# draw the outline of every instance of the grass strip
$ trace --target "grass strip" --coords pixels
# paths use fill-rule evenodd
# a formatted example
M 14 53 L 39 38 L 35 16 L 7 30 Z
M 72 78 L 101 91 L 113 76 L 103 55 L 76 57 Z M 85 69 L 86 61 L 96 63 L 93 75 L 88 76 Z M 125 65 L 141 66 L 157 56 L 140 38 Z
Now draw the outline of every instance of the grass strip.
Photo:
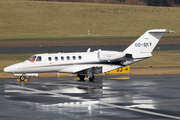
M 20 0 L 0 0 L 0 16 L 1 14 L 0 23 L 0 37 L 2 41 L 6 40 L 11 41 L 10 39 L 19 40 L 32 40 L 50 39 L 58 38 L 69 39 L 73 38 L 74 39 L 78 38 L 89 39 L 89 36 L 95 37 L 96 38 L 104 36 L 108 37 L 115 36 L 119 36 L 124 37 L 128 36 L 133 37 L 142 35 L 146 30 L 153 29 L 164 28 L 178 32 L 180 31 L 179 23 L 180 19 L 179 12 L 180 14 L 180 9 L 173 7 L 158 7 L 125 5 L 113 4 L 100 4 L 92 3 L 58 2 L 32 1 Z M 165 36 L 180 36 L 179 33 L 175 35 L 169 34 Z M 87 34 L 90 29 L 90 35 Z

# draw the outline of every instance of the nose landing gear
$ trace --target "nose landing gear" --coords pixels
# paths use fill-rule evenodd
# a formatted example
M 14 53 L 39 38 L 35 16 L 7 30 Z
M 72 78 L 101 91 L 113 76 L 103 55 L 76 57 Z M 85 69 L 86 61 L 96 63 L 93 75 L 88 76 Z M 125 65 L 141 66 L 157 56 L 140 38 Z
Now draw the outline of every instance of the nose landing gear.
M 20 76 L 20 78 L 16 80 L 21 83 L 19 84 L 22 86 L 26 85 L 25 84 L 26 81 L 27 83 L 27 78 L 26 80 L 25 76 Z
M 20 79 L 16 80 L 20 82 L 22 81 L 27 82 L 27 79 L 25 79 L 25 76 L 20 76 Z

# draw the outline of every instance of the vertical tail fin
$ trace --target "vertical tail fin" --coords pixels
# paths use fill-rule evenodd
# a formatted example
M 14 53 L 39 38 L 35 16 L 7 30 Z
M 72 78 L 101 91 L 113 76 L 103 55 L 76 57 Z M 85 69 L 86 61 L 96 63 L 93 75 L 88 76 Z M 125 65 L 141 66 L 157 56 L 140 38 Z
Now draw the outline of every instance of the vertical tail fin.
M 145 57 L 149 57 L 151 56 L 151 52 L 152 52 L 159 41 L 164 33 L 166 33 L 166 29 L 153 29 L 155 30 L 150 30 L 146 32 L 133 43 L 126 49 L 122 52 L 125 54 L 131 54 L 133 58 L 139 57 L 141 56 Z

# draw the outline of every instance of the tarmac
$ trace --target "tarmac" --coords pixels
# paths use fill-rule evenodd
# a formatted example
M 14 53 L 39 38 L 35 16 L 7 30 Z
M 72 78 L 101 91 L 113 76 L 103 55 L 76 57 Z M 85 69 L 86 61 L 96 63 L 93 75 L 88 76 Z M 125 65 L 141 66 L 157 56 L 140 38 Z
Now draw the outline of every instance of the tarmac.
M 180 120 L 180 75 L 164 75 L 160 76 L 98 76 L 95 78 L 95 82 L 87 82 L 89 81 L 81 82 L 77 81 L 75 77 L 68 77 L 46 78 L 29 78 L 27 82 L 19 82 L 14 79 L 0 79 L 0 119 L 3 120 L 71 120 L 78 120 L 82 119 L 87 120 L 113 120 L 111 119 L 120 120 L 162 120 L 169 120 L 176 119 Z

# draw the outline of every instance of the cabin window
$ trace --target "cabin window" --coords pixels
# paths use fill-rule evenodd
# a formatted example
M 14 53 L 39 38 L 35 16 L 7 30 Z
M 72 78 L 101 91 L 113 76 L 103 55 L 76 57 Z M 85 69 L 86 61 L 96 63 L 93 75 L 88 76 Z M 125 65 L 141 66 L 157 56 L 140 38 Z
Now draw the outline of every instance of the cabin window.
M 36 58 L 36 56 L 32 56 L 28 59 L 30 62 L 34 62 Z
M 81 60 L 83 58 L 80 56 L 78 56 L 79 60 Z
M 73 56 L 73 60 L 76 60 L 76 58 L 77 57 Z
M 55 57 L 55 60 L 58 61 L 58 57 Z
M 64 59 L 64 57 L 61 57 L 62 62 Z
M 48 57 L 48 60 L 51 61 L 53 59 L 50 57 Z
M 67 56 L 67 60 L 70 60 L 70 58 L 71 57 Z
M 41 56 L 38 56 L 36 60 L 37 61 L 42 61 L 42 60 Z

